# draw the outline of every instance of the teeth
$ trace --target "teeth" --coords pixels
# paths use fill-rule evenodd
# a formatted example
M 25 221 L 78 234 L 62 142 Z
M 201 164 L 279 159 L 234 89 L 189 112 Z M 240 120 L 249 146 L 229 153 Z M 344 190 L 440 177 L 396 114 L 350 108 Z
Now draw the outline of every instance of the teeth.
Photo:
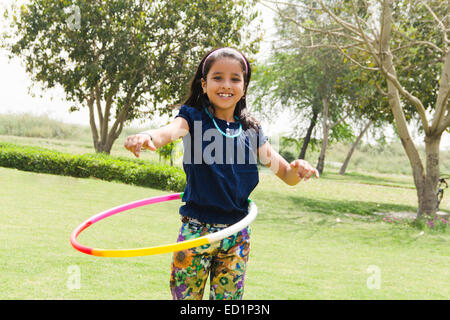
M 233 95 L 231 94 L 219 94 L 219 96 L 224 97 L 230 97 Z

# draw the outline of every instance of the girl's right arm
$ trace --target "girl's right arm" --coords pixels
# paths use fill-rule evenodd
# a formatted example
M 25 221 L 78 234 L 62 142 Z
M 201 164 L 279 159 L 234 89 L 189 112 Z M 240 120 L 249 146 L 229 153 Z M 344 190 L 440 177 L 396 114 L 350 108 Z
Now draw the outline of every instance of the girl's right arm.
M 188 123 L 185 119 L 181 117 L 177 117 L 174 121 L 167 125 L 157 129 L 147 131 L 133 135 L 129 136 L 126 140 L 124 145 L 126 149 L 133 153 L 138 158 L 140 154 L 141 148 L 148 149 L 154 151 L 159 148 L 171 142 L 179 139 L 183 137 L 189 133 L 189 127 Z

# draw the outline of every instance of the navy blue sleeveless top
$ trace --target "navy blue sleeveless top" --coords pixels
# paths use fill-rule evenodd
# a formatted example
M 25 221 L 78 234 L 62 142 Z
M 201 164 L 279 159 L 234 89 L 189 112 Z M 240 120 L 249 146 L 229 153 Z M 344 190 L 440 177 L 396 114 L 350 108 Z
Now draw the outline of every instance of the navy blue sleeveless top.
M 188 122 L 189 132 L 183 139 L 184 150 L 183 161 L 183 167 L 186 174 L 187 183 L 182 200 L 185 204 L 180 209 L 180 215 L 191 217 L 205 223 L 233 224 L 239 221 L 248 214 L 248 199 L 250 194 L 259 182 L 257 163 L 257 149 L 268 140 L 260 126 L 258 132 L 252 128 L 248 129 L 242 128 L 242 132 L 237 138 L 228 138 L 222 135 L 216 128 L 212 120 L 205 110 L 200 111 L 193 107 L 183 105 L 176 117 L 183 117 Z M 238 134 L 239 130 L 239 122 L 228 123 L 226 121 L 213 117 L 220 129 L 230 135 Z

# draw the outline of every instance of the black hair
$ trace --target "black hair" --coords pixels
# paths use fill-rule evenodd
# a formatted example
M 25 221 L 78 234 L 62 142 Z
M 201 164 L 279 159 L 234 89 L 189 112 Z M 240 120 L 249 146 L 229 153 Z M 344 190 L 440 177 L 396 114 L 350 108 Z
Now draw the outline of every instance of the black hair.
M 241 64 L 244 76 L 244 96 L 237 102 L 234 115 L 237 116 L 244 129 L 254 128 L 258 132 L 260 123 L 248 113 L 246 102 L 246 97 L 247 90 L 251 77 L 251 68 L 249 63 L 245 56 L 236 49 L 228 48 L 219 48 L 211 51 L 206 54 L 201 61 L 193 78 L 190 83 L 190 91 L 184 104 L 202 111 L 206 107 L 212 106 L 213 111 L 215 111 L 214 107 L 209 100 L 207 96 L 203 91 L 201 80 L 206 81 L 206 78 L 209 71 L 214 62 L 220 58 L 232 58 L 240 62 Z

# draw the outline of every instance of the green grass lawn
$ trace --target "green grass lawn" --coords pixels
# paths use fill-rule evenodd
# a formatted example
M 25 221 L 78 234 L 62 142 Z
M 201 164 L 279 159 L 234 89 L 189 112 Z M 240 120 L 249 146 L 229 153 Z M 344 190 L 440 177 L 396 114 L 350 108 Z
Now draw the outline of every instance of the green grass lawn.
M 247 272 L 244 299 L 450 299 L 450 252 L 448 232 L 436 232 L 427 229 L 424 233 L 406 223 L 385 223 L 374 212 L 415 211 L 416 193 L 410 180 L 401 177 L 380 179 L 357 174 L 341 177 L 332 173 L 326 174 L 319 180 L 312 180 L 290 188 L 266 170 L 261 170 L 260 183 L 251 196 L 260 211 L 252 226 L 251 251 Z M 169 282 L 171 254 L 130 258 L 99 258 L 83 254 L 70 247 L 69 236 L 73 229 L 92 215 L 123 203 L 167 193 L 163 191 L 92 179 L 83 179 L 18 171 L 13 169 L 0 168 L 0 271 L 0 299 L 170 299 Z M 137 209 L 111 217 L 85 230 L 78 239 L 82 244 L 103 248 L 142 247 L 175 242 L 180 225 L 178 210 L 181 202 L 173 201 Z M 80 289 L 69 289 L 73 267 L 80 271 L 81 281 Z M 369 288 L 367 284 L 374 275 L 370 271 L 373 266 L 379 270 L 380 289 Z M 448 200 L 442 207 L 447 213 L 450 209 Z

